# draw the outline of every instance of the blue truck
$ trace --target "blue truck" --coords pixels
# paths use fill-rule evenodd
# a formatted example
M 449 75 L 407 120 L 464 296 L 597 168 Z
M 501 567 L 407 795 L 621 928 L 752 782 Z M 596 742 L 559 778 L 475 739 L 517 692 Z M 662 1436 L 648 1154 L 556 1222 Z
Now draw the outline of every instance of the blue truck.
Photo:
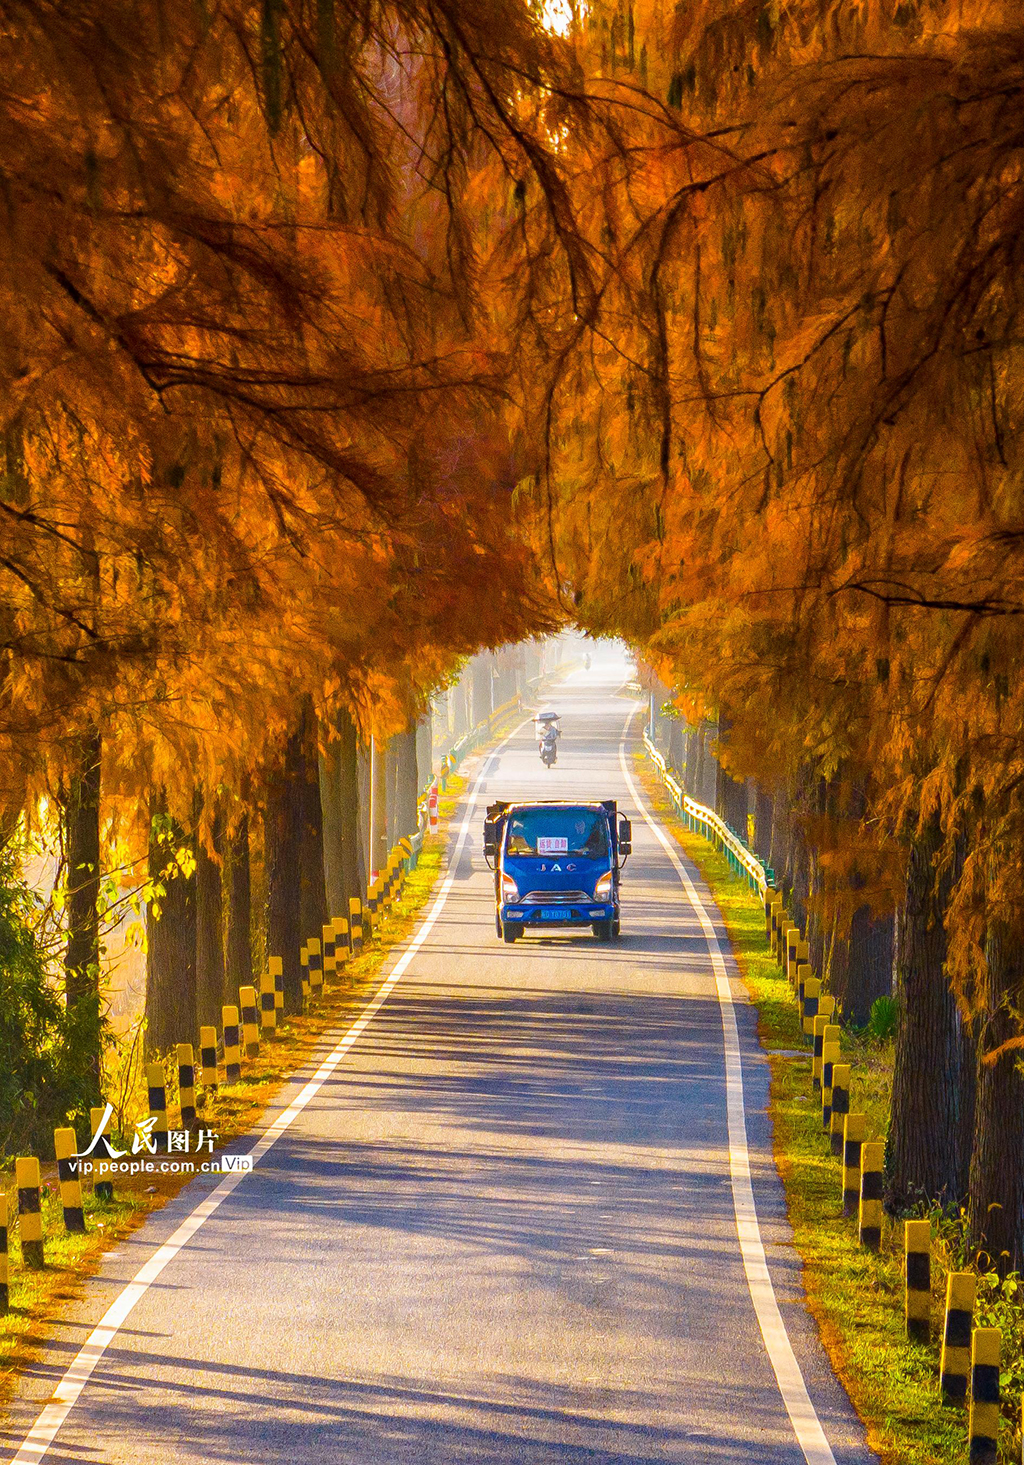
M 500 802 L 488 805 L 483 834 L 483 848 L 488 865 L 495 871 L 496 933 L 510 944 L 530 929 L 548 932 L 559 929 L 589 927 L 601 941 L 619 937 L 620 928 L 619 872 L 631 850 L 631 821 L 618 814 L 614 799 L 595 803 L 554 801 Z

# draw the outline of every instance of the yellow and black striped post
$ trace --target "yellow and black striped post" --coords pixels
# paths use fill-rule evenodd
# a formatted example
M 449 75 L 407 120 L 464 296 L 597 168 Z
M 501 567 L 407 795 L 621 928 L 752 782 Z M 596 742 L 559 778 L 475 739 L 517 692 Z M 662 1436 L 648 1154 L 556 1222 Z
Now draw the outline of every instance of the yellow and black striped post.
M 261 1009 L 260 1014 L 262 1032 L 266 1035 L 274 1032 L 276 1028 L 276 1007 L 274 979 L 269 973 L 264 973 L 261 979 L 260 1004 Z
M 773 933 L 776 907 L 781 906 L 781 896 L 779 892 L 770 886 L 765 889 L 764 905 L 765 927 L 766 936 L 771 944 Z
M 797 945 L 793 963 L 793 972 L 792 979 L 794 988 L 798 990 L 801 976 L 801 972 L 805 971 L 805 975 L 809 975 L 809 946 L 807 940 L 799 940 Z
M 883 1210 L 883 1181 L 884 1143 L 879 1140 L 863 1141 L 861 1148 L 861 1173 L 860 1196 L 859 1233 L 860 1244 L 869 1250 L 878 1251 L 880 1247 Z
M 268 959 L 268 972 L 274 983 L 275 1001 L 275 1010 L 278 1015 L 278 1024 L 280 1022 L 284 1006 L 284 985 L 283 958 L 271 955 Z
M 787 917 L 784 903 L 780 893 L 779 899 L 773 903 L 770 913 L 768 933 L 769 944 L 773 954 L 776 950 L 782 923 Z
M 790 984 L 795 987 L 797 963 L 797 954 L 802 943 L 802 934 L 798 926 L 793 926 L 788 930 L 785 957 L 785 971 Z
M 6 1193 L 0 1192 L 0 1314 L 9 1311 L 9 1268 L 8 1245 L 8 1202 Z
M 372 882 L 368 885 L 362 908 L 362 919 L 364 946 L 372 943 L 374 933 L 375 899 L 374 886 Z
M 241 1077 L 239 1012 L 235 1005 L 224 1005 L 222 1010 L 225 1080 L 225 1085 L 239 1082 Z
M 251 985 L 239 987 L 239 1007 L 240 1011 L 242 1048 L 246 1058 L 255 1058 L 259 1052 L 259 1019 L 255 988 Z
M 359 897 L 351 897 L 349 903 L 350 950 L 353 957 L 359 957 L 363 950 L 364 941 L 362 919 L 362 904 Z
M 928 1343 L 931 1330 L 931 1286 L 930 1263 L 931 1228 L 929 1220 L 925 1219 L 905 1221 L 905 1277 L 906 1281 L 905 1320 L 907 1336 L 917 1342 Z
M 325 986 L 329 984 L 330 978 L 335 974 L 337 963 L 335 941 L 335 924 L 333 920 L 322 927 L 323 978 Z
M 781 900 L 772 908 L 771 917 L 771 926 L 769 936 L 771 950 L 773 955 L 777 955 L 779 939 L 783 923 L 789 918 Z
M 110 1159 L 106 1136 L 109 1131 L 110 1119 L 104 1120 L 106 1113 L 106 1107 L 95 1107 L 90 1109 L 91 1130 L 93 1135 L 101 1134 L 95 1150 L 98 1177 L 94 1183 L 94 1195 L 99 1200 L 112 1202 L 114 1190 L 108 1163 Z
M 16 1161 L 16 1183 L 18 1194 L 19 1227 L 23 1259 L 26 1266 L 33 1269 L 41 1269 L 44 1265 L 44 1251 L 41 1208 L 41 1189 L 39 1160 L 34 1157 L 18 1157 Z
M 1000 1410 L 1000 1330 L 995 1328 L 975 1328 L 972 1334 L 971 1361 L 971 1403 L 969 1419 L 969 1465 L 996 1465 Z
M 216 1028 L 210 1024 L 200 1028 L 200 1063 L 202 1084 L 207 1092 L 213 1093 L 217 1092 L 219 1078 L 218 1071 L 218 1040 Z
M 85 1224 L 80 1173 L 80 1161 L 74 1158 L 77 1153 L 77 1141 L 74 1129 L 67 1127 L 54 1130 L 55 1157 L 57 1161 L 59 1188 L 65 1228 L 68 1233 L 85 1233 Z
M 779 909 L 777 914 L 774 947 L 774 952 L 777 960 L 784 968 L 785 948 L 789 928 L 793 924 L 788 911 L 784 906 Z
M 940 1372 L 940 1387 L 946 1402 L 964 1404 L 968 1396 L 971 1360 L 971 1338 L 977 1286 L 976 1274 L 968 1272 L 952 1272 L 947 1275 L 947 1286 Z
M 839 1027 L 831 1022 L 831 1015 L 820 1011 L 815 1021 L 812 1063 L 812 1085 L 815 1090 L 820 1090 L 822 1085 L 823 1054 L 826 1043 L 839 1042 Z
M 831 1135 L 831 1125 L 834 1072 L 835 1067 L 839 1065 L 840 1047 L 837 1040 L 823 1042 L 822 1059 L 821 1096 L 822 1102 L 822 1127 L 826 1134 Z
M 821 986 L 820 979 L 808 975 L 804 978 L 802 986 L 803 994 L 801 1009 L 801 1030 L 805 1038 L 813 1038 L 813 1026 L 814 1020 L 818 1015 Z M 810 972 L 809 965 L 806 972 Z
M 340 977 L 343 973 L 345 962 L 351 952 L 351 947 L 349 935 L 349 923 L 347 917 L 336 917 L 332 923 L 333 928 L 335 959 L 335 971 Z
M 310 990 L 311 997 L 317 999 L 322 996 L 323 984 L 323 974 L 321 944 L 319 939 L 313 938 L 307 942 L 307 954 Z
M 820 992 L 817 998 L 817 1014 L 821 1018 L 826 1018 L 822 1025 L 822 1043 L 817 1043 L 815 1037 L 816 1030 L 812 1030 L 812 1053 L 816 1052 L 820 1059 L 820 1048 L 825 1040 L 825 1032 L 829 1025 L 835 1026 L 835 998 L 829 992 Z
M 820 1090 L 821 1084 L 821 1060 L 825 1028 L 830 1024 L 830 1019 L 820 1012 L 813 1020 L 812 1033 L 812 1064 L 811 1068 L 812 1084 L 814 1090 Z
M 849 1064 L 834 1062 L 832 1071 L 831 1109 L 829 1126 L 830 1146 L 832 1153 L 838 1156 L 843 1155 L 845 1125 L 845 1118 L 849 1112 L 850 1096 L 851 1069 Z
M 842 1181 L 843 1197 L 843 1216 L 848 1217 L 857 1215 L 859 1206 L 861 1178 L 861 1152 L 866 1133 L 866 1115 L 862 1113 L 846 1114 L 844 1128 Z
M 303 1011 L 306 1007 L 308 1002 L 310 988 L 309 977 L 309 959 L 307 946 L 303 944 L 300 949 L 300 974 Z
M 189 1043 L 178 1043 L 176 1047 L 179 1093 L 180 1122 L 182 1129 L 189 1130 L 195 1127 L 197 1119 L 195 1089 L 195 1066 L 193 1045 Z
M 802 962 L 797 967 L 795 975 L 795 990 L 798 1012 L 798 1018 L 802 1023 L 804 996 L 804 988 L 806 980 L 811 976 L 811 970 L 808 962 Z
M 158 1150 L 166 1153 L 168 1149 L 168 1127 L 166 1089 L 166 1077 L 162 1063 L 147 1063 L 146 1070 L 149 1115 L 156 1119 L 150 1134 Z
M 786 953 L 790 929 L 795 929 L 794 923 L 790 920 L 788 912 L 783 910 L 780 915 L 775 946 L 775 956 L 784 972 L 786 968 Z

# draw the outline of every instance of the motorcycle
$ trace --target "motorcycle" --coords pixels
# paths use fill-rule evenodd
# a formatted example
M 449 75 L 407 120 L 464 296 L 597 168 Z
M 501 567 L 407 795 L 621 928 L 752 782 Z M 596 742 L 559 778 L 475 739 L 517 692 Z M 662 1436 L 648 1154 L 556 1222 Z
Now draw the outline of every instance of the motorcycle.
M 557 735 L 546 735 L 540 743 L 540 755 L 542 763 L 550 769 L 557 761 Z

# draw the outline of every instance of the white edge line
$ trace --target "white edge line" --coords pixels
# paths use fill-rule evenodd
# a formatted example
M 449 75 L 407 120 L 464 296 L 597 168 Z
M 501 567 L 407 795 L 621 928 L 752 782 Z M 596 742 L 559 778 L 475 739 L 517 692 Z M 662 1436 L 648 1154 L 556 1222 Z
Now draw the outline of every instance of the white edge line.
M 35 1465 L 47 1455 L 51 1445 L 109 1346 L 135 1306 L 168 1265 L 246 1176 L 243 1171 L 226 1177 L 175 1229 L 112 1303 L 80 1349 L 9 1465 Z M 478 787 L 487 775 L 491 759 L 532 720 L 526 717 L 489 752 L 466 797 L 466 809 L 444 881 L 428 913 L 380 987 L 314 1074 L 285 1111 L 271 1124 L 249 1152 L 255 1168 L 321 1088 L 385 1002 L 432 930 L 448 898 L 475 814 Z
M 735 1221 L 745 1276 L 758 1324 L 796 1439 L 808 1465 L 836 1465 L 835 1458 L 811 1400 L 783 1320 L 767 1264 L 752 1187 L 745 1109 L 742 1061 L 731 984 L 714 925 L 683 864 L 669 840 L 649 812 L 634 783 L 625 757 L 630 724 L 640 707 L 638 703 L 627 717 L 619 749 L 619 759 L 624 778 L 639 812 L 667 854 L 694 909 L 706 941 L 714 975 L 723 1028 L 731 1186 Z

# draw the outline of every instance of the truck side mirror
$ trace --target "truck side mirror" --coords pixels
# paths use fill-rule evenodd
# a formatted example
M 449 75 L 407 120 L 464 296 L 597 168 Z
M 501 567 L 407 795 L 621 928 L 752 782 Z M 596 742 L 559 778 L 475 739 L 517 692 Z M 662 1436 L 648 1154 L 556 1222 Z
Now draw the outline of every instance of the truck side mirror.
M 623 856 L 628 856 L 631 852 L 631 824 L 629 820 L 623 817 L 619 820 L 618 837 L 618 846 L 619 854 Z
M 483 850 L 485 858 L 493 858 L 497 856 L 499 844 L 498 831 L 495 823 L 487 819 L 484 823 L 483 836 Z

